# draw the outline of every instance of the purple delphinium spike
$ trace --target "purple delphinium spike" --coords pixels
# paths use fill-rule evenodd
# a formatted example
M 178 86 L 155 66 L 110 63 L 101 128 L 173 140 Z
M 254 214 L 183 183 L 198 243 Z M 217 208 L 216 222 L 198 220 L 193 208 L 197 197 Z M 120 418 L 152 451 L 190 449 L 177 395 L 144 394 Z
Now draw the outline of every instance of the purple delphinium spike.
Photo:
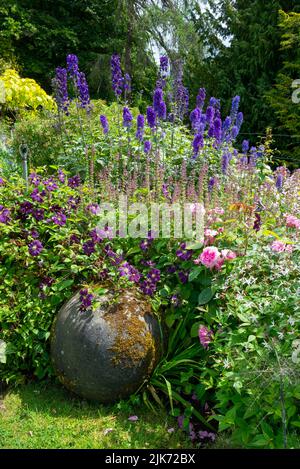
M 142 141 L 144 132 L 144 124 L 145 122 L 144 115 L 140 114 L 137 117 L 137 125 L 136 138 L 140 141 Z
M 89 90 L 85 75 L 82 71 L 78 74 L 77 81 L 77 85 L 78 95 L 80 103 L 80 107 L 85 108 L 83 109 L 89 110 L 90 106 L 90 101 Z
M 214 119 L 215 111 L 213 107 L 212 106 L 208 106 L 206 112 L 206 122 L 210 125 L 212 125 Z
M 71 78 L 76 79 L 76 76 L 77 78 L 79 72 L 78 61 L 78 57 L 74 54 L 68 54 L 67 57 L 66 61 L 67 63 L 67 70 Z
M 104 134 L 106 135 L 109 131 L 109 126 L 107 118 L 105 115 L 100 115 L 100 121 L 103 131 Z
M 64 112 L 67 116 L 68 114 L 69 102 L 67 82 L 67 70 L 64 68 L 60 67 L 56 68 L 56 73 L 54 81 L 55 95 L 55 100 L 57 104 L 58 108 L 58 110 Z
M 196 99 L 197 105 L 197 107 L 201 110 L 202 110 L 205 102 L 206 96 L 206 92 L 205 88 L 200 88 Z
M 146 113 L 147 115 L 147 120 L 149 127 L 153 130 L 155 128 L 156 124 L 156 115 L 155 111 L 153 107 L 149 106 Z
M 123 89 L 124 80 L 123 79 L 120 61 L 120 56 L 116 54 L 113 54 L 111 58 L 111 69 L 112 87 L 115 94 L 117 98 L 121 96 Z
M 151 141 L 148 140 L 144 142 L 144 151 L 146 154 L 150 152 L 152 147 Z
M 203 134 L 198 134 L 194 137 L 193 144 L 193 156 L 196 157 L 197 157 L 201 148 L 203 148 L 204 144 Z
M 280 173 L 279 173 L 276 179 L 276 188 L 279 190 L 281 190 L 283 185 L 283 175 Z
M 156 88 L 155 92 L 154 90 L 153 101 L 153 108 L 156 113 L 160 112 L 159 111 L 160 104 L 163 100 L 163 90 L 160 88 Z
M 248 140 L 244 140 L 242 144 L 242 151 L 243 153 L 247 153 L 249 150 L 249 146 L 250 148 L 249 142 Z
M 239 112 L 236 119 L 236 125 L 239 131 L 240 131 L 244 118 L 244 116 L 242 112 Z
M 222 172 L 224 175 L 227 174 L 229 164 L 230 160 L 228 152 L 225 152 L 222 156 Z
M 158 108 L 157 114 L 159 119 L 164 120 L 166 119 L 167 109 L 166 110 L 166 105 L 164 101 L 161 101 Z
M 133 117 L 128 107 L 124 107 L 123 110 L 123 126 L 130 128 L 132 123 Z
M 231 112 L 230 116 L 231 114 L 232 121 L 234 121 L 236 119 L 239 107 L 240 101 L 240 95 L 239 97 L 238 95 L 234 97 L 232 101 Z
M 162 73 L 163 71 L 163 74 L 166 74 L 168 70 L 168 57 L 166 56 L 161 56 L 160 59 L 160 69 Z

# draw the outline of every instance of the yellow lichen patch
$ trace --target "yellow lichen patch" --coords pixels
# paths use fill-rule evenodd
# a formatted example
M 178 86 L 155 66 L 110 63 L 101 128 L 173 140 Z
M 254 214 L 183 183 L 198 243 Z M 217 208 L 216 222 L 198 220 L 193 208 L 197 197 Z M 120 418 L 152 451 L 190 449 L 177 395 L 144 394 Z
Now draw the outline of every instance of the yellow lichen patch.
M 151 305 L 142 297 L 137 290 L 132 289 L 119 292 L 118 301 L 111 305 L 106 314 L 105 318 L 111 325 L 114 329 L 116 333 L 114 344 L 110 349 L 113 354 L 112 360 L 115 366 L 121 364 L 126 367 L 137 365 L 142 362 L 146 362 L 146 366 L 150 373 L 154 363 L 156 354 L 156 348 L 155 339 L 152 335 L 147 325 L 145 317 L 152 315 Z

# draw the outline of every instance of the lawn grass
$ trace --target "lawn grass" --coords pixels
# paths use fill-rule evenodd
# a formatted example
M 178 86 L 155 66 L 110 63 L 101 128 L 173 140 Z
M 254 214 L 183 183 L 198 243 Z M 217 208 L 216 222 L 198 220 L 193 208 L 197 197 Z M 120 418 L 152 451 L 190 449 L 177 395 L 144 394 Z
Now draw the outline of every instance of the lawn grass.
M 71 394 L 58 384 L 50 383 L 36 384 L 33 383 L 11 389 L 0 400 L 0 448 L 29 449 L 56 448 L 71 448 L 136 449 L 193 448 L 192 444 L 183 432 L 178 430 L 176 420 L 168 415 L 165 411 L 161 411 L 157 414 L 152 413 L 144 405 L 136 405 L 126 402 L 108 406 L 101 405 L 85 401 Z M 138 421 L 132 422 L 127 419 L 131 415 L 138 415 Z

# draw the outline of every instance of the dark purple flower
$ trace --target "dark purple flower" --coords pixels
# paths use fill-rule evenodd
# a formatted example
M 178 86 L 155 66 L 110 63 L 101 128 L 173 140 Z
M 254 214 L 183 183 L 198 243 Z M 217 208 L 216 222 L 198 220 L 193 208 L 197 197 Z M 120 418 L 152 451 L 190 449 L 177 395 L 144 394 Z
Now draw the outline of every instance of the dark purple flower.
M 234 97 L 232 101 L 231 114 L 230 113 L 233 122 L 236 118 L 238 112 L 240 101 L 240 95 L 239 97 L 238 95 Z
M 161 56 L 160 59 L 160 69 L 161 71 L 166 73 L 168 70 L 168 57 L 166 56 Z
M 64 68 L 60 67 L 56 68 L 56 74 L 54 80 L 55 100 L 59 111 L 61 111 L 67 114 L 68 114 L 68 110 L 70 102 L 69 99 L 68 95 L 67 76 L 67 70 Z
M 156 265 L 154 261 L 150 260 L 141 260 L 141 264 L 146 267 L 155 267 L 155 265 Z
M 128 107 L 124 107 L 123 110 L 123 126 L 128 128 L 132 126 L 131 125 L 133 118 L 131 113 Z
M 179 273 L 178 271 L 178 276 L 180 281 L 182 284 L 186 284 L 188 281 L 188 277 L 189 277 L 188 273 L 184 272 L 185 271 L 180 271 Z
M 68 200 L 68 207 L 71 209 L 76 209 L 79 204 L 81 199 L 80 198 L 79 196 L 75 197 L 74 196 L 70 196 Z
M 29 234 L 31 237 L 35 239 L 39 237 L 39 233 L 35 230 L 31 230 Z
M 7 224 L 8 224 L 11 218 L 10 217 L 10 210 L 5 208 L 4 206 L 0 205 L 0 223 Z
M 78 95 L 80 103 L 80 106 L 88 111 L 90 110 L 90 101 L 89 90 L 85 75 L 82 71 L 78 74 L 76 86 L 77 84 Z
M 127 73 L 125 73 L 125 76 L 123 80 L 124 86 L 124 91 L 125 89 L 128 94 L 131 90 L 131 78 L 129 74 Z
M 3 186 L 5 183 L 3 178 L 1 176 L 0 178 L 0 186 Z
M 180 259 L 184 261 L 189 260 L 191 257 L 193 253 L 193 251 L 191 250 L 187 250 L 186 247 L 186 243 L 182 243 L 181 242 L 180 247 L 176 252 L 176 256 Z
M 73 234 L 70 237 L 70 244 L 79 244 L 80 242 L 79 237 L 77 235 Z
M 247 153 L 249 150 L 249 146 L 250 148 L 249 142 L 248 140 L 244 140 L 242 144 L 242 151 L 243 153 Z
M 41 252 L 43 250 L 43 246 L 41 242 L 38 240 L 33 240 L 28 246 L 29 252 L 31 256 L 38 256 Z
M 190 114 L 190 119 L 192 126 L 192 127 L 195 131 L 199 126 L 200 122 L 201 112 L 199 108 L 195 108 Z
M 214 107 L 210 106 L 208 106 L 206 110 L 206 119 L 207 123 L 211 126 L 213 122 L 215 113 L 215 111 Z
M 156 283 L 160 281 L 160 270 L 158 269 L 152 268 L 147 275 L 147 277 L 152 283 Z
M 156 289 L 156 284 L 152 283 L 150 279 L 147 279 L 140 283 L 140 287 L 143 293 L 149 296 L 151 296 L 155 293 Z
M 78 187 L 81 183 L 80 176 L 78 175 L 76 175 L 68 179 L 68 186 L 72 188 L 74 188 Z
M 170 265 L 172 266 L 167 267 L 167 273 L 171 274 L 175 273 L 177 269 L 175 265 Z
M 103 230 L 98 229 L 100 228 L 96 228 L 92 230 L 91 230 L 89 234 L 91 238 L 94 243 L 94 244 L 101 243 L 103 240 Z
M 121 277 L 125 277 L 132 281 L 136 283 L 138 283 L 141 277 L 141 276 L 137 269 L 132 266 L 127 262 L 123 262 L 119 268 L 118 269 L 119 272 Z
M 95 204 L 90 204 L 85 207 L 86 211 L 87 211 L 94 215 L 98 215 L 100 212 L 100 206 L 98 204 L 94 203 Z
M 100 121 L 103 131 L 104 134 L 106 135 L 109 131 L 109 126 L 107 118 L 105 115 L 100 115 Z
M 157 113 L 159 118 L 160 119 L 165 120 L 166 118 L 167 111 L 165 102 L 163 101 L 161 101 L 159 105 Z
M 276 188 L 279 190 L 281 190 L 283 185 L 283 175 L 280 173 L 279 173 L 276 179 Z
M 148 108 L 147 106 L 147 110 L 146 112 L 147 116 L 147 120 L 149 127 L 153 130 L 155 128 L 156 124 L 156 113 L 153 107 L 149 106 Z
M 95 252 L 95 245 L 93 240 L 87 240 L 83 245 L 83 251 L 85 255 L 89 256 L 93 253 Z
M 209 102 L 209 106 L 213 107 L 214 108 L 219 109 L 220 107 L 220 100 L 215 98 L 216 97 L 211 97 Z
M 66 222 L 67 219 L 65 214 L 61 212 L 57 212 L 56 215 L 51 218 L 52 222 L 58 226 L 63 226 L 67 223 Z
M 123 84 L 124 82 L 122 74 L 120 60 L 120 56 L 116 54 L 113 54 L 111 58 L 111 67 L 112 87 L 114 92 L 117 98 L 122 94 Z
M 195 158 L 199 153 L 200 149 L 203 148 L 204 144 L 203 134 L 198 134 L 194 137 L 193 144 L 193 154 Z
M 148 140 L 144 142 L 144 151 L 146 154 L 150 152 L 152 147 L 151 141 Z
M 236 139 L 237 136 L 239 132 L 239 130 L 237 126 L 233 126 L 231 132 L 231 136 L 233 140 Z
M 262 224 L 261 220 L 261 216 L 257 213 L 255 215 L 255 221 L 253 227 L 253 228 L 257 233 L 260 229 Z
M 209 179 L 208 186 L 208 190 L 210 193 L 213 189 L 215 185 L 216 181 L 214 177 L 212 177 Z
M 223 124 L 223 131 L 226 132 L 231 126 L 232 121 L 230 116 L 227 116 Z
M 176 307 L 180 306 L 180 302 L 181 303 L 179 298 L 177 294 L 176 294 L 172 295 L 172 296 L 170 301 L 172 306 Z
M 31 194 L 30 193 L 30 197 L 33 198 L 31 199 L 37 202 L 42 203 L 44 200 L 38 188 L 35 188 Z
M 152 243 L 152 241 L 148 239 L 146 239 L 141 241 L 140 246 L 141 250 L 146 251 L 149 249 Z
M 159 111 L 160 104 L 163 100 L 163 91 L 161 88 L 157 88 L 154 92 L 153 99 L 153 108 L 156 113 L 160 112 Z
M 236 125 L 239 131 L 240 131 L 244 118 L 243 113 L 241 112 L 239 112 L 237 116 L 236 123 Z
M 198 108 L 201 109 L 203 108 L 206 97 L 206 92 L 205 88 L 200 88 L 196 99 L 197 105 Z
M 44 182 L 45 187 L 47 191 L 51 192 L 57 189 L 58 187 L 54 180 L 52 179 L 54 178 L 50 178 Z
M 137 125 L 136 138 L 141 141 L 142 141 L 144 132 L 144 124 L 145 118 L 144 120 L 144 115 L 140 114 L 137 117 Z
M 222 133 L 222 122 L 220 118 L 218 117 L 216 117 L 214 121 L 214 137 L 215 137 L 217 142 L 219 143 L 221 141 Z
M 20 208 L 19 211 L 21 215 L 25 217 L 29 214 L 32 213 L 33 208 L 33 204 L 31 202 L 25 201 L 20 204 Z
M 71 78 L 73 78 L 73 79 L 77 77 L 79 71 L 78 62 L 78 57 L 74 54 L 69 54 L 66 59 L 67 65 L 67 70 Z
M 32 216 L 38 221 L 40 221 L 44 219 L 44 209 L 40 208 L 34 208 L 32 212 Z
M 60 169 L 58 171 L 58 180 L 62 183 L 66 182 L 65 181 L 65 176 L 64 172 Z
M 92 302 L 94 298 L 94 295 L 88 292 L 88 289 L 84 288 L 85 289 L 81 289 L 79 293 L 80 293 L 80 304 L 81 302 L 80 309 L 81 311 L 85 311 L 86 310 L 92 306 Z
M 38 174 L 36 173 L 32 173 L 29 175 L 29 179 L 31 183 L 32 184 L 36 186 L 38 186 L 40 184 L 41 180 Z
M 55 281 L 55 279 L 50 277 L 44 277 L 41 282 L 39 286 L 40 289 L 44 289 L 46 287 L 50 287 Z

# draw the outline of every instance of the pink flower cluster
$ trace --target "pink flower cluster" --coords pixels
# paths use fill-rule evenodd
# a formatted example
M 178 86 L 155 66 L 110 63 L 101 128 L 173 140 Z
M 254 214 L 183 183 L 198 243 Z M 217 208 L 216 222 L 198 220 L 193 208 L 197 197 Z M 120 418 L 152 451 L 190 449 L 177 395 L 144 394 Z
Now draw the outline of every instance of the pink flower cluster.
M 286 226 L 292 228 L 300 229 L 300 219 L 292 215 L 287 215 L 286 218 Z
M 292 253 L 294 248 L 293 245 L 288 245 L 285 243 L 281 241 L 274 241 L 271 246 L 271 250 L 274 252 L 279 252 L 277 253 L 285 252 Z
M 205 248 L 201 254 L 194 262 L 197 265 L 202 264 L 206 266 L 207 268 L 212 269 L 214 268 L 219 271 L 226 260 L 231 260 L 236 258 L 236 253 L 230 250 L 225 249 L 220 252 L 217 247 L 211 246 Z
M 209 344 L 212 340 L 212 332 L 204 326 L 200 326 L 198 332 L 199 339 L 202 346 L 206 349 L 207 349 Z

